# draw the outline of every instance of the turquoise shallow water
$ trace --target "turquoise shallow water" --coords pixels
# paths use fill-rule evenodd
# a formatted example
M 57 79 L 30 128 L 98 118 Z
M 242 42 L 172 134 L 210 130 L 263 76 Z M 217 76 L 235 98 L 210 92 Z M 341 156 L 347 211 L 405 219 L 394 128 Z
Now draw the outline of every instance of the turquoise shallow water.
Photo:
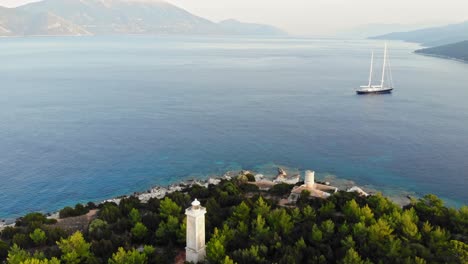
M 183 178 L 218 173 L 241 168 L 262 170 L 262 165 L 274 163 L 300 169 L 312 169 L 374 186 L 402 188 L 418 194 L 433 193 L 443 197 L 453 205 L 467 204 L 468 138 L 468 64 L 417 55 L 412 52 L 418 45 L 395 42 L 389 44 L 396 89 L 392 95 L 372 96 L 356 96 L 352 89 L 366 82 L 371 48 L 380 53 L 384 43 L 376 41 L 290 39 L 256 39 L 184 37 L 111 37 L 53 38 L 0 38 L 0 202 L 0 218 L 13 217 L 32 211 L 50 211 L 81 201 L 98 200 L 145 189 L 153 185 L 173 183 Z

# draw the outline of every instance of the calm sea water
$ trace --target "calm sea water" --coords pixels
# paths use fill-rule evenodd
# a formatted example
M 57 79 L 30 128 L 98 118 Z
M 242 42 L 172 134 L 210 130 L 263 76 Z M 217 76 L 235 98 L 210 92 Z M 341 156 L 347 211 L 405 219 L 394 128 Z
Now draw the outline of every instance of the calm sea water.
M 0 217 L 14 217 L 30 211 L 49 211 L 79 202 L 103 199 L 135 191 L 142 191 L 153 185 L 172 183 L 186 177 L 199 177 L 232 169 L 260 169 L 266 164 L 276 164 L 334 174 L 360 183 L 401 188 L 421 194 L 435 193 L 455 205 L 468 204 L 468 64 L 412 54 L 417 45 L 404 43 L 390 43 L 390 53 L 396 89 L 392 95 L 370 96 L 356 96 L 353 88 L 366 83 L 371 49 L 381 53 L 383 42 L 373 41 L 286 39 L 189 38 L 175 37 L 84 37 L 80 38 L 23 38 L 0 39 Z

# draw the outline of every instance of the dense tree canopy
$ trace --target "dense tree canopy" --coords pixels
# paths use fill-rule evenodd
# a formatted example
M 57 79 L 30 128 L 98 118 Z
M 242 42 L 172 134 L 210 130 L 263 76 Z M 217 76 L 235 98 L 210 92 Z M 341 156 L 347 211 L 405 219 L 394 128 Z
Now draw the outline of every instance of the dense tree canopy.
M 361 197 L 354 193 L 338 192 L 326 200 L 309 198 L 308 193 L 302 194 L 296 205 L 279 205 L 278 201 L 293 188 L 289 185 L 279 185 L 268 192 L 260 191 L 254 185 L 248 184 L 249 176 L 246 181 L 224 180 L 218 185 L 190 187 L 180 192 L 171 193 L 162 200 L 152 199 L 142 204 L 136 197 L 124 198 L 119 204 L 107 203 L 99 205 L 97 217 L 89 223 L 88 227 L 80 231 L 63 230 L 56 222 L 38 213 L 32 213 L 18 220 L 16 227 L 5 228 L 0 235 L 0 259 L 9 264 L 105 263 L 114 264 L 173 263 L 176 255 L 184 251 L 186 226 L 184 211 L 195 197 L 207 208 L 206 220 L 207 256 L 208 263 L 358 263 L 468 263 L 468 206 L 458 209 L 445 207 L 442 200 L 433 195 L 428 195 L 402 208 L 379 194 L 368 197 Z M 75 206 L 74 212 L 87 212 L 95 205 Z M 66 208 L 64 215 L 77 215 Z

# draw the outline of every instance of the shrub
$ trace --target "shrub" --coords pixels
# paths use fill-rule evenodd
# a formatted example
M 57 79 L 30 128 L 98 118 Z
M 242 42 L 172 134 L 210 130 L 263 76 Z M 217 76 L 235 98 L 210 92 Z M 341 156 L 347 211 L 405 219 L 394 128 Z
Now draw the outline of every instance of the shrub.
M 285 196 L 290 194 L 292 189 L 295 186 L 293 185 L 292 185 L 284 183 L 280 183 L 273 186 L 269 191 L 271 194 L 279 196 Z
M 253 174 L 249 173 L 250 174 L 246 174 L 246 176 L 249 182 L 255 182 L 256 180 L 255 181 L 255 176 Z
M 89 211 L 88 207 L 86 207 L 81 204 L 77 204 L 76 206 L 75 204 L 75 208 L 67 207 L 63 208 L 59 213 L 60 218 L 74 217 L 77 216 L 83 215 L 88 213 Z
M 0 240 L 0 262 L 1 264 L 3 260 L 6 259 L 7 255 L 8 255 L 9 245 L 5 242 Z
M 25 248 L 29 246 L 30 245 L 30 241 L 28 236 L 24 234 L 20 233 L 18 233 L 14 235 L 12 239 L 12 243 L 17 245 L 22 248 Z
M 8 226 L 7 228 L 6 226 L 0 234 L 0 237 L 5 240 L 9 240 L 13 238 L 14 235 L 20 231 L 19 229 L 14 227 Z
M 141 241 L 147 236 L 148 232 L 148 231 L 147 227 L 140 222 L 139 222 L 135 224 L 135 225 L 131 230 L 132 235 L 136 242 Z
M 47 238 L 46 233 L 42 230 L 38 228 L 36 228 L 33 232 L 29 234 L 29 236 L 34 243 L 39 246 L 44 244 L 46 242 Z

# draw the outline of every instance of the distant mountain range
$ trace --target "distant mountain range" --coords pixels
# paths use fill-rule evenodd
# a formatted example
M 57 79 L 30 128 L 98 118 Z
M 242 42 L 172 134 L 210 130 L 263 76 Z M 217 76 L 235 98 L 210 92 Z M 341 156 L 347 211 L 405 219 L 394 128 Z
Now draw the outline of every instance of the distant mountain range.
M 380 24 L 376 23 L 374 24 L 367 24 L 361 25 L 338 32 L 337 35 L 338 37 L 349 38 L 367 38 L 391 32 L 402 32 L 411 31 L 430 26 L 434 26 L 427 24 Z
M 461 60 L 461 61 L 468 62 L 468 41 L 463 41 L 457 43 L 439 46 L 431 48 L 422 49 L 415 51 L 417 53 L 446 58 Z
M 245 23 L 238 21 L 234 19 L 230 19 L 219 22 L 218 26 L 221 26 L 223 30 L 232 34 L 260 35 L 264 35 L 277 36 L 285 35 L 285 32 L 275 27 L 269 25 L 261 24 L 249 23 Z
M 27 36 L 50 35 L 107 35 L 130 34 L 198 34 L 219 35 L 223 34 L 242 35 L 259 35 L 263 36 L 272 35 L 287 35 L 284 31 L 268 25 L 244 23 L 234 20 L 229 20 L 218 23 L 196 16 L 183 9 L 161 0 L 45 0 L 40 2 L 32 3 L 15 8 L 8 8 L 0 7 L 0 36 Z
M 428 47 L 442 45 L 459 42 L 466 40 L 468 40 L 468 20 L 466 22 L 437 27 L 433 27 L 416 30 L 412 31 L 402 32 L 396 32 L 388 34 L 372 37 L 370 38 L 375 39 L 400 40 L 410 42 L 420 43 L 423 45 Z

